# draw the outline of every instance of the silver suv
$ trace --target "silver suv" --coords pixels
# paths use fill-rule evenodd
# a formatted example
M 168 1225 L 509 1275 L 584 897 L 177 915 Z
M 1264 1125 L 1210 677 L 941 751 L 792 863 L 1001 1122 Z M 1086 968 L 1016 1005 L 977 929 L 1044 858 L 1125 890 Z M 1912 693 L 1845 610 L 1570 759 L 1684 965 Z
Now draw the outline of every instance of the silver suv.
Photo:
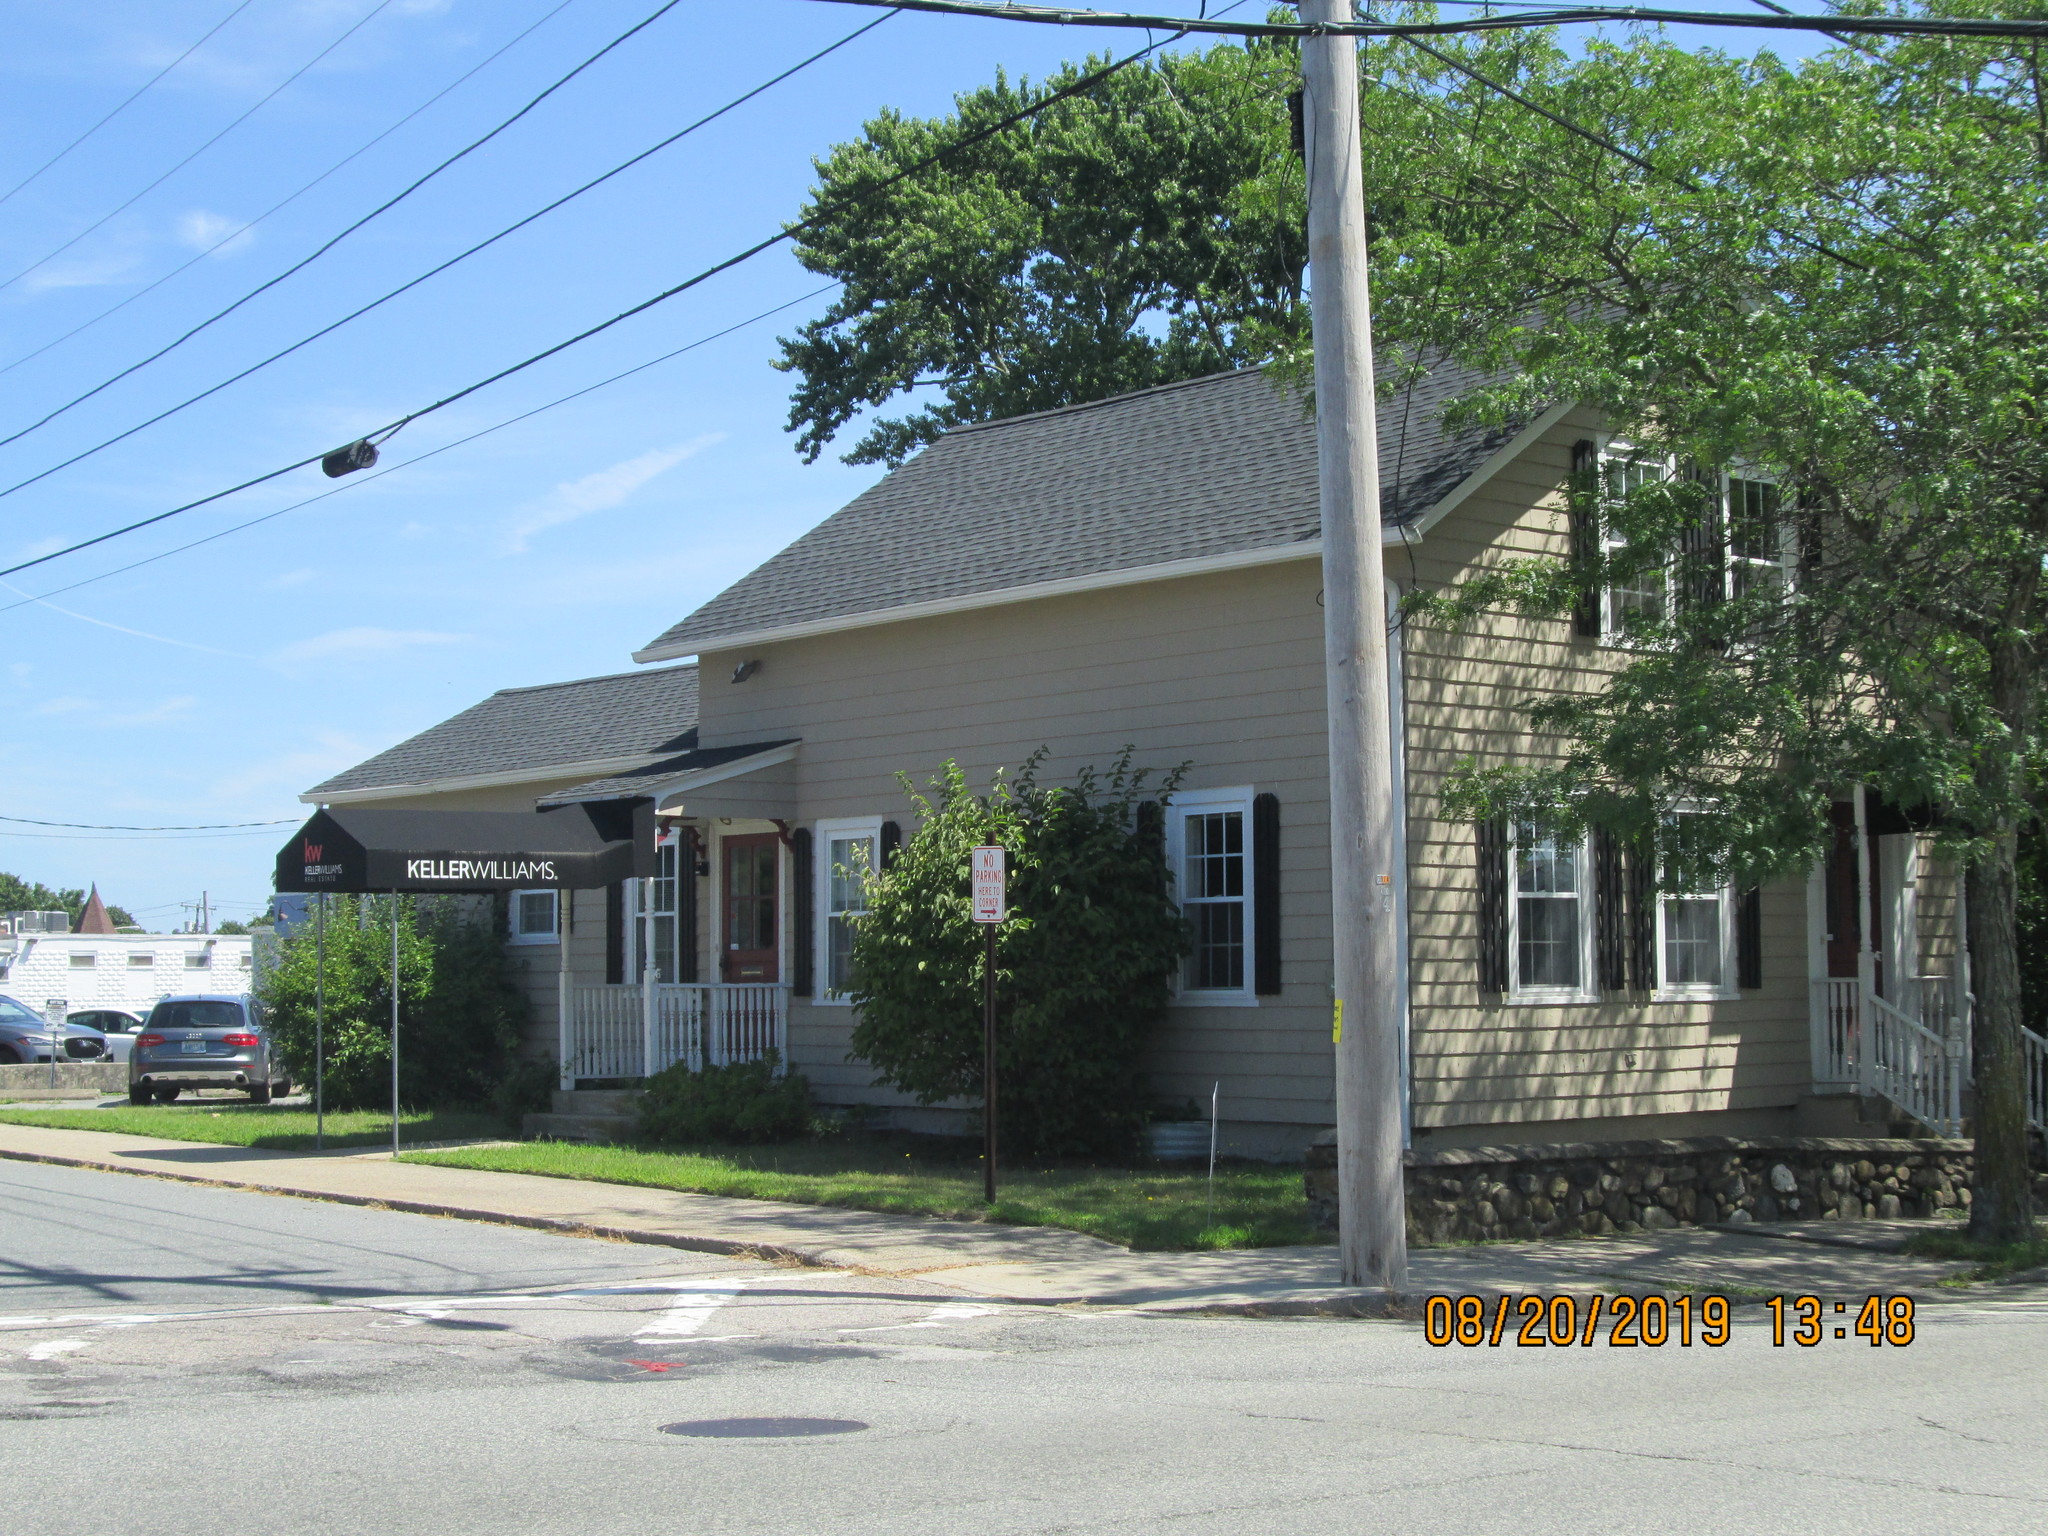
M 246 1089 L 251 1102 L 261 1104 L 290 1091 L 291 1083 L 281 1063 L 276 1061 L 261 1005 L 246 994 L 193 994 L 168 996 L 157 1001 L 134 1040 L 129 1057 L 129 1097 L 133 1104 L 174 1101 L 185 1086 Z

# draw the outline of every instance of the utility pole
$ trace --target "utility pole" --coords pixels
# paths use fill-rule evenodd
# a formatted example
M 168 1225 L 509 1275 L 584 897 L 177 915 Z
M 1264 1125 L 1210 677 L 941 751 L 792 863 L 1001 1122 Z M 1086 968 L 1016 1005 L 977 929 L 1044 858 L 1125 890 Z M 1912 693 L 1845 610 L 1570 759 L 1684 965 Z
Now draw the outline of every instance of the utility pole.
M 1357 48 L 1349 37 L 1319 35 L 1302 40 L 1311 304 L 1322 532 L 1330 784 L 1335 1083 L 1340 1259 L 1343 1283 L 1400 1292 L 1407 1282 L 1400 1101 L 1403 1070 L 1396 892 L 1395 833 L 1384 585 L 1366 237 L 1362 191 Z M 1303 22 L 1329 24 L 1353 20 L 1354 0 L 1298 0 Z

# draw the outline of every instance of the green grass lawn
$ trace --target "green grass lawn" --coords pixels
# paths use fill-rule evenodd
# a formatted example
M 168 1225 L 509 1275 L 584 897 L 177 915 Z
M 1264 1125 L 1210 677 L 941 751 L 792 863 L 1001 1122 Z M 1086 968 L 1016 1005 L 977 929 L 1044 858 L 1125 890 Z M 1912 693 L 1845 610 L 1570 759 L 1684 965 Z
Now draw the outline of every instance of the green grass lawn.
M 258 1106 L 235 1100 L 200 1100 L 189 1104 L 138 1106 L 124 1104 L 104 1108 L 0 1109 L 0 1122 L 295 1151 L 312 1151 L 315 1143 L 315 1114 L 302 1107 Z M 503 1117 L 482 1111 L 444 1110 L 411 1112 L 401 1115 L 401 1139 L 420 1142 L 504 1136 L 510 1133 Z M 389 1145 L 390 1135 L 389 1111 L 328 1112 L 325 1143 L 327 1147 Z
M 575 1178 L 717 1195 L 839 1206 L 886 1212 L 1070 1228 L 1139 1250 L 1231 1249 L 1314 1243 L 1329 1239 L 1309 1222 L 1299 1168 L 1235 1165 L 1217 1170 L 1212 1210 L 1205 1173 L 1158 1168 L 1029 1165 L 1003 1172 L 996 1205 L 984 1206 L 979 1160 L 940 1150 L 906 1149 L 903 1139 L 835 1137 L 760 1147 L 720 1147 L 681 1151 L 534 1142 L 422 1152 L 406 1160 L 450 1166 Z
M 1908 1238 L 1901 1251 L 1912 1256 L 1975 1262 L 1976 1267 L 1961 1278 L 1973 1281 L 1990 1280 L 2048 1265 L 2048 1223 L 2036 1223 L 2036 1236 L 2031 1242 L 2008 1244 L 1987 1244 L 1973 1241 L 1962 1231 L 1922 1231 Z

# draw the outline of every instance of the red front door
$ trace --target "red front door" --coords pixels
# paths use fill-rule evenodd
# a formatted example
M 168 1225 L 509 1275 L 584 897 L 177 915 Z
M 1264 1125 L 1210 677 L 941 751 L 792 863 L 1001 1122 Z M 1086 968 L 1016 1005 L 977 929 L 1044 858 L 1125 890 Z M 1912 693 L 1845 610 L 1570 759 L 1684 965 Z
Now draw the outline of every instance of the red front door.
M 778 981 L 778 876 L 780 839 L 775 833 L 730 837 L 723 841 L 723 931 L 720 978 L 728 983 L 773 983 Z

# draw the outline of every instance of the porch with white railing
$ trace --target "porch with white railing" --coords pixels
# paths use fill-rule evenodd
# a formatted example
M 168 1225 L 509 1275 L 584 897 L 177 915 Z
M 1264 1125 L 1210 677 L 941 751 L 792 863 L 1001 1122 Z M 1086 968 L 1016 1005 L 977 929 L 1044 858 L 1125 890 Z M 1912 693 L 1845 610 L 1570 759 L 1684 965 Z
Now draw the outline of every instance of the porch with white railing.
M 1961 1136 L 1964 1122 L 1964 1091 L 1971 1085 L 1971 1000 L 1950 977 L 1911 978 L 1906 989 L 1908 996 L 1896 1003 L 1879 996 L 1859 977 L 1819 979 L 1814 982 L 1814 1075 L 1816 1092 L 1851 1092 L 1880 1095 L 1940 1136 Z M 2048 1131 L 2048 1037 L 2022 1029 L 2022 1054 L 2028 1124 Z
M 706 1066 L 758 1060 L 772 1051 L 785 1062 L 789 988 L 776 984 L 640 984 L 582 985 L 564 981 L 560 1030 L 561 1086 L 571 1088 L 580 1080 L 641 1079 L 680 1061 L 696 1071 Z

